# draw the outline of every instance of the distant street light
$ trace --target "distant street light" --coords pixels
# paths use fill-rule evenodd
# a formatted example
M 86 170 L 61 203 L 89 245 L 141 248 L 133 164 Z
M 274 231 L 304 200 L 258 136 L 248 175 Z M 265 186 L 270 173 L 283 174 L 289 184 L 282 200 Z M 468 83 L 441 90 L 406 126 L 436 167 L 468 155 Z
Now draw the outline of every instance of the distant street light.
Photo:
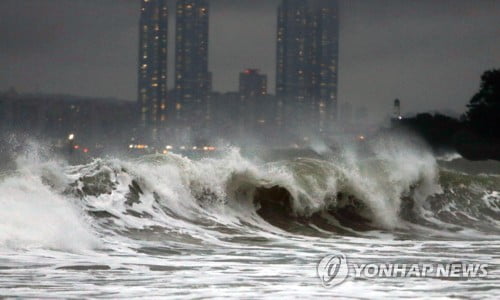
M 76 146 L 74 145 L 75 141 L 75 135 L 74 133 L 70 133 L 68 136 L 68 151 L 71 156 L 77 148 L 75 148 Z

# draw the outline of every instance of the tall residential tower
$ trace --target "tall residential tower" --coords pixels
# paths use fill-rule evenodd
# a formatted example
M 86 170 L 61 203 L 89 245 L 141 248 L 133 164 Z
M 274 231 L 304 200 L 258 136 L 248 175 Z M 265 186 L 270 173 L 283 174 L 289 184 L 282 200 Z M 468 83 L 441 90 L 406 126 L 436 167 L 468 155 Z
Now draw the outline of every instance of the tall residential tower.
M 176 9 L 175 84 L 177 108 L 181 122 L 191 125 L 202 122 L 207 119 L 208 103 L 208 98 L 211 91 L 211 74 L 208 70 L 208 46 L 209 24 L 209 5 L 208 0 L 177 0 Z
M 336 119 L 337 111 L 337 94 L 339 43 L 339 29 L 338 4 L 336 0 L 323 1 L 319 0 L 283 0 L 278 11 L 277 56 L 277 68 L 276 89 L 279 105 L 282 109 L 278 120 L 300 128 L 307 127 L 319 132 L 325 132 Z M 289 116 L 285 121 L 282 116 Z
M 140 110 L 140 120 L 142 129 L 145 131 L 147 137 L 157 138 L 159 129 L 165 128 L 167 104 L 167 45 L 168 17 L 167 0 L 141 0 L 140 32 L 138 86 L 139 92 L 138 99 Z

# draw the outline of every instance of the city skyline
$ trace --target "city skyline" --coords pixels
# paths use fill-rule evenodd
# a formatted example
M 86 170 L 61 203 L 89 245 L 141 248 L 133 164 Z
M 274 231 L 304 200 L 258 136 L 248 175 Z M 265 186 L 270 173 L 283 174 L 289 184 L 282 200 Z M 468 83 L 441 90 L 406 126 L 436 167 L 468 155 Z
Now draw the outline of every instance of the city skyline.
M 438 109 L 450 109 L 460 112 L 477 87 L 475 80 L 483 70 L 498 66 L 498 46 L 493 42 L 498 18 L 498 2 L 484 1 L 476 5 L 463 1 L 421 1 L 417 3 L 384 0 L 375 5 L 359 1 L 340 1 L 343 22 L 341 30 L 342 44 L 340 51 L 342 57 L 339 102 L 351 102 L 354 106 L 365 105 L 375 116 L 384 114 L 393 99 L 397 97 L 404 102 L 404 111 Z M 57 0 L 23 2 L 6 0 L 2 2 L 2 21 L 8 31 L 3 30 L 0 60 L 9 76 L 1 76 L 0 89 L 5 90 L 12 86 L 23 92 L 35 91 L 122 98 L 134 101 L 136 93 L 136 66 L 138 8 L 137 1 L 70 1 Z M 210 67 L 214 74 L 213 85 L 216 91 L 237 91 L 239 71 L 246 68 L 258 68 L 269 76 L 270 93 L 274 93 L 274 34 L 278 1 L 253 1 L 251 5 L 244 1 L 211 1 L 213 17 L 209 28 L 213 41 L 210 46 Z M 20 20 L 28 18 L 36 30 L 28 31 Z M 37 49 L 36 55 L 24 47 L 36 43 L 31 49 Z M 44 12 L 47 17 L 42 19 L 33 11 Z M 102 51 L 95 55 L 94 46 L 99 46 Z M 172 51 L 168 65 L 173 68 Z M 105 17 L 113 11 L 113 19 Z M 170 19 L 170 34 L 174 28 Z M 78 16 L 69 12 L 79 10 Z M 8 26 L 12 22 L 16 22 L 16 26 Z
M 247 69 L 240 74 L 239 94 L 241 99 L 237 101 L 241 107 L 238 116 L 246 121 L 237 123 L 249 128 L 264 128 L 269 131 L 282 130 L 284 126 L 298 128 L 322 135 L 333 132 L 338 113 L 337 108 L 339 50 L 339 12 L 337 0 L 327 2 L 315 0 L 282 0 L 277 12 L 276 97 L 261 101 L 262 97 L 267 95 L 267 74 L 259 74 L 258 69 Z M 213 127 L 214 111 L 226 110 L 227 102 L 213 101 L 220 95 L 212 94 L 212 75 L 209 69 L 209 30 L 210 16 L 208 0 L 177 0 L 175 10 L 175 76 L 174 87 L 168 98 L 167 75 L 168 31 L 168 8 L 165 0 L 141 0 L 138 97 L 141 131 L 151 133 L 153 140 L 164 134 L 175 137 L 185 134 L 186 130 L 197 137 L 208 136 Z M 268 112 L 267 117 L 263 117 L 259 110 Z

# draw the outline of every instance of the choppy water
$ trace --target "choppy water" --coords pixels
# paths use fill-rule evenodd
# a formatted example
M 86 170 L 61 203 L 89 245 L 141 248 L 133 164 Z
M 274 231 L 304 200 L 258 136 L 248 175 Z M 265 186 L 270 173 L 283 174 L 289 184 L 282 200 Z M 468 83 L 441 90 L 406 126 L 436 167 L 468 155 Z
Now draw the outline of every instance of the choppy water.
M 497 299 L 500 295 L 500 178 L 490 166 L 482 164 L 483 171 L 465 172 L 462 159 L 440 162 L 421 147 L 391 139 L 370 142 L 361 152 L 351 148 L 335 153 L 321 153 L 321 159 L 291 157 L 267 162 L 244 158 L 237 149 L 228 149 L 221 157 L 192 160 L 176 154 L 146 157 L 134 160 L 99 159 L 85 165 L 71 166 L 53 159 L 41 159 L 34 155 L 18 157 L 17 170 L 0 174 L 0 296 L 67 298 L 98 297 L 115 299 L 119 297 L 174 298 L 273 298 L 277 297 L 310 298 L 329 296 L 345 298 L 398 298 L 454 297 Z M 349 278 L 342 284 L 331 289 L 324 288 L 316 275 L 316 265 L 323 256 L 339 251 L 358 263 L 440 263 L 463 262 L 488 264 L 488 276 L 484 278 L 462 279 L 436 278 Z

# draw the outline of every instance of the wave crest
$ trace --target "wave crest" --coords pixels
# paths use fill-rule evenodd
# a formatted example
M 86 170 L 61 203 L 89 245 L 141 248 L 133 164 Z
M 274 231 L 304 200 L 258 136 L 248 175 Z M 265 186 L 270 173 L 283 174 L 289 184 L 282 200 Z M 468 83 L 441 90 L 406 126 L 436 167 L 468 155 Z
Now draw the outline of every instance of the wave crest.
M 136 160 L 98 159 L 88 164 L 79 166 L 62 166 L 49 161 L 42 163 L 23 160 L 15 174 L 4 175 L 0 182 L 0 194 L 9 196 L 0 202 L 0 225 L 6 230 L 1 230 L 0 245 L 12 243 L 67 249 L 73 244 L 85 249 L 97 247 L 99 236 L 112 236 L 119 239 L 151 238 L 181 240 L 197 244 L 201 238 L 210 241 L 223 239 L 224 234 L 250 230 L 287 231 L 304 234 L 315 234 L 329 232 L 348 234 L 374 229 L 411 231 L 414 225 L 449 230 L 471 227 L 485 231 L 492 224 L 498 227 L 498 178 L 463 175 L 439 169 L 435 159 L 430 153 L 391 139 L 371 144 L 361 151 L 346 148 L 337 154 L 322 158 L 294 158 L 266 163 L 253 161 L 243 158 L 237 149 L 230 149 L 222 157 L 194 160 L 175 154 L 147 156 Z M 42 224 L 48 229 L 37 239 L 31 238 Z M 489 223 L 477 226 L 482 215 Z M 21 223 L 24 231 L 15 229 Z

